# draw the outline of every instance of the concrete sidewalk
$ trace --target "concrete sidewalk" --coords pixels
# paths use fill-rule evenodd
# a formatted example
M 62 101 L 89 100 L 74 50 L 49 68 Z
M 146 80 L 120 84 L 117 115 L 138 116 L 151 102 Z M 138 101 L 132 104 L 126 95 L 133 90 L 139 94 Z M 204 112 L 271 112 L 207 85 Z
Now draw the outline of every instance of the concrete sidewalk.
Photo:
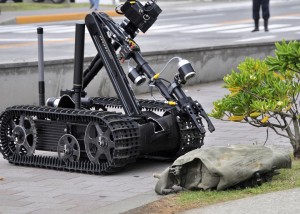
M 157 179 L 153 178 L 153 174 L 161 172 L 172 163 L 149 160 L 140 160 L 136 163 L 132 164 L 125 168 L 122 172 L 106 176 L 98 176 L 85 174 L 65 172 L 38 168 L 31 168 L 12 165 L 5 160 L 0 156 L 0 177 L 4 178 L 0 183 L 0 213 L 7 214 L 40 213 L 44 214 L 57 213 L 69 214 L 80 213 L 93 213 L 114 214 L 121 213 L 160 199 L 162 197 L 155 194 L 154 189 Z M 295 213 L 300 208 L 299 201 L 300 189 L 278 192 L 214 205 L 194 210 L 188 211 L 185 213 L 218 213 L 223 214 L 227 213 L 244 214 L 249 213 L 249 209 L 253 209 L 253 213 L 280 213 L 277 210 L 269 208 L 276 207 L 285 208 L 285 212 L 281 213 Z M 233 123 L 212 119 L 213 124 L 215 125 L 216 131 L 212 133 L 207 133 L 205 140 L 205 146 L 215 146 L 237 144 L 263 144 L 266 136 L 266 130 L 262 128 L 258 129 L 247 124 Z M 212 102 L 222 97 L 227 93 L 226 89 L 222 88 L 223 81 L 215 82 L 185 87 L 185 90 L 188 95 L 199 101 L 207 112 L 212 111 Z M 269 139 L 267 145 L 274 145 L 287 151 L 291 151 L 290 145 L 286 139 L 280 137 L 273 132 L 269 132 Z M 143 98 L 151 99 L 149 94 L 143 94 L 138 97 Z M 159 99 L 159 94 L 154 96 Z M 278 198 L 278 200 L 273 200 L 273 198 Z M 290 199 L 289 203 L 285 202 Z

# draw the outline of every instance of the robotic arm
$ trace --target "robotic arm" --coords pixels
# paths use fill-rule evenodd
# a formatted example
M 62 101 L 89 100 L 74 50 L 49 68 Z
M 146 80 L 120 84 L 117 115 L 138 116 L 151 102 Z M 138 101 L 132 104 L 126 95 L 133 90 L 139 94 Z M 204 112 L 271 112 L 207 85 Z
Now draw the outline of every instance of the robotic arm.
M 145 81 L 145 76 L 157 87 L 166 100 L 166 104 L 174 107 L 180 116 L 185 117 L 189 117 L 194 124 L 199 130 L 201 134 L 205 134 L 205 130 L 202 123 L 201 118 L 205 119 L 208 125 L 208 130 L 212 133 L 215 129 L 209 118 L 200 103 L 185 95 L 182 89 L 182 85 L 196 74 L 189 61 L 181 59 L 178 64 L 178 73 L 175 77 L 173 82 L 167 85 L 159 78 L 160 73 L 155 73 L 146 60 L 142 56 L 139 47 L 133 39 L 137 33 L 138 29 L 145 33 L 153 24 L 161 11 L 158 5 L 153 1 L 148 2 L 143 6 L 139 1 L 127 1 L 120 8 L 121 12 L 129 19 L 120 25 L 116 23 L 104 13 L 93 13 L 86 16 L 86 25 L 90 33 L 94 43 L 98 51 L 98 59 L 95 60 L 96 62 L 100 60 L 105 67 L 122 104 L 126 114 L 131 115 L 142 115 L 139 105 L 132 91 L 124 71 L 121 66 L 119 61 L 123 61 L 132 59 L 136 62 L 137 66 L 129 72 L 129 78 L 133 83 L 138 85 Z M 119 56 L 118 58 L 115 51 L 120 47 Z

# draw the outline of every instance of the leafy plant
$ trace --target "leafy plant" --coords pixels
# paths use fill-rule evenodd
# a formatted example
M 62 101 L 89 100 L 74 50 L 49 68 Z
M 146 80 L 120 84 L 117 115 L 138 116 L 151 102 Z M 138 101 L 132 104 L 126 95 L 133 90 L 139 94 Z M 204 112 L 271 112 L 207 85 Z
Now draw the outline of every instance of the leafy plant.
M 300 128 L 299 124 L 300 120 L 299 107 L 300 81 L 300 43 L 296 41 L 287 42 L 283 41 L 275 44 L 276 48 L 274 57 L 270 56 L 263 60 L 247 58 L 237 66 L 238 72 L 232 70 L 231 74 L 224 77 L 225 87 L 231 92 L 221 99 L 214 102 L 214 108 L 210 115 L 215 118 L 225 120 L 237 122 L 245 122 L 256 127 L 268 127 L 275 131 L 278 135 L 289 138 L 293 148 L 295 159 L 300 159 Z

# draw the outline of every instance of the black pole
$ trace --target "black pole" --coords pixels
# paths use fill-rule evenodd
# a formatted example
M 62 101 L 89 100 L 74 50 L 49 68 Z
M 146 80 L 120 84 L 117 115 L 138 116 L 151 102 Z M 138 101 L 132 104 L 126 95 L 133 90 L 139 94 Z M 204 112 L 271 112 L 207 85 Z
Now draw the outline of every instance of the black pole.
M 76 109 L 80 109 L 81 105 L 81 100 L 82 82 L 83 70 L 84 54 L 84 50 L 85 30 L 85 24 L 78 24 L 77 22 L 76 26 L 75 39 L 75 48 L 74 67 L 74 76 L 73 85 L 74 95 L 75 107 Z
M 102 60 L 99 55 L 98 53 L 93 59 L 89 66 L 86 69 L 83 73 L 83 91 L 91 81 L 98 73 L 104 65 L 103 64 Z M 121 46 L 118 43 L 113 43 L 114 50 L 116 50 Z
M 93 59 L 90 64 L 83 73 L 83 89 L 82 87 L 83 91 L 93 79 L 96 76 L 103 66 L 102 60 L 101 59 L 98 53 Z
M 39 80 L 38 84 L 39 96 L 39 104 L 40 106 L 44 106 L 45 104 L 45 91 L 44 74 L 44 59 L 43 42 L 43 28 L 39 27 L 38 29 L 37 27 L 38 41 L 38 62 Z

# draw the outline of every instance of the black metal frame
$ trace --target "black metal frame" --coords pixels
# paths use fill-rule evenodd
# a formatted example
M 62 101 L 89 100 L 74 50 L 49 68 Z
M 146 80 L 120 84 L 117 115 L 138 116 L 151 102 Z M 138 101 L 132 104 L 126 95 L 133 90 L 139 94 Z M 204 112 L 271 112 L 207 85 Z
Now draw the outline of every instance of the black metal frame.
M 145 59 L 143 58 L 139 48 L 132 48 L 130 43 L 134 42 L 130 35 L 126 31 L 126 30 L 112 20 L 104 13 L 93 13 L 86 16 L 85 21 L 94 43 L 98 51 L 98 53 L 87 70 L 84 73 L 83 84 L 85 88 L 91 80 L 91 77 L 96 75 L 102 67 L 104 65 L 118 96 L 127 115 L 142 115 L 140 108 L 132 91 L 124 71 L 119 62 L 119 60 L 116 55 L 116 51 L 121 45 L 121 48 L 126 49 L 127 59 L 133 59 L 136 63 L 139 71 L 146 75 L 152 81 L 156 74 Z M 173 83 L 168 86 L 159 78 L 152 82 L 156 86 L 167 101 L 173 101 L 177 103 L 177 111 L 181 114 L 190 118 L 202 134 L 205 134 L 205 130 L 201 122 L 198 118 L 199 115 L 206 120 L 210 132 L 215 131 L 214 127 L 200 103 L 185 95 L 180 83 L 176 77 Z M 111 37 L 109 38 L 106 31 L 110 31 Z M 115 39 L 118 41 L 113 41 Z

